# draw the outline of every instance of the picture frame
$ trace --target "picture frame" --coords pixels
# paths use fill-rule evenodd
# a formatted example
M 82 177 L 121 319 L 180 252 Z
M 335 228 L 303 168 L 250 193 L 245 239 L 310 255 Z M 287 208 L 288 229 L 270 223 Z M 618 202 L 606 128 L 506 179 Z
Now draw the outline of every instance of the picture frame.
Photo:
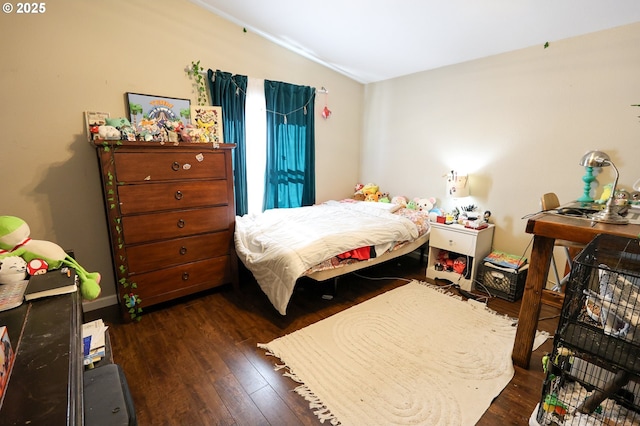
M 106 112 L 85 111 L 85 122 L 87 138 L 90 143 L 95 139 L 96 134 L 91 132 L 92 128 L 97 126 L 106 125 L 106 119 L 110 118 L 110 114 Z
M 190 124 L 191 104 L 190 100 L 186 99 L 126 92 L 126 110 L 128 111 L 131 124 L 135 127 L 144 118 L 162 120 L 171 120 L 180 119 L 185 126 Z
M 202 106 L 191 106 L 191 115 L 192 125 L 198 128 L 204 129 L 214 143 L 219 144 L 224 143 L 223 131 L 222 110 L 222 106 Z

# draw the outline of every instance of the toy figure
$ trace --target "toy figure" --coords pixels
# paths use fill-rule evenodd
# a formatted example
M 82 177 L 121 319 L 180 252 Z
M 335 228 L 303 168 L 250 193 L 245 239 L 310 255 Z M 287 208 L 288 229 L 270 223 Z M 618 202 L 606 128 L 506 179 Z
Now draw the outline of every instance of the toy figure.
M 41 240 L 35 240 L 30 238 L 30 229 L 26 222 L 18 217 L 10 216 L 0 216 L 0 248 L 15 256 L 20 256 L 28 263 L 36 258 L 47 263 L 49 269 L 58 269 L 63 265 L 74 268 L 80 280 L 80 291 L 84 299 L 89 300 L 97 299 L 101 291 L 99 283 L 101 278 L 99 273 L 89 273 L 71 257 L 58 245 L 52 242 Z

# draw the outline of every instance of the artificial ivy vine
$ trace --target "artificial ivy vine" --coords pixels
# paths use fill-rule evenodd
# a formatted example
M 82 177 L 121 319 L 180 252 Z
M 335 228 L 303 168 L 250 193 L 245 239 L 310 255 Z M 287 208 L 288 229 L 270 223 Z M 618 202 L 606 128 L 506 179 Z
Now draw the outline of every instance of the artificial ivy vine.
M 197 102 L 199 106 L 203 106 L 207 105 L 206 81 L 204 74 L 204 68 L 200 64 L 200 60 L 196 61 L 192 61 L 191 64 L 187 69 L 187 74 L 193 81 L 194 85 L 194 89 L 197 95 Z
M 142 308 L 140 306 L 142 300 L 134 291 L 137 287 L 136 282 L 130 282 L 127 278 L 126 258 L 119 253 L 118 263 L 117 267 L 121 277 L 118 282 L 125 290 L 123 297 L 125 305 L 132 320 L 141 321 Z M 107 198 L 109 209 L 113 210 L 117 209 L 117 214 L 114 220 L 114 228 L 117 234 L 117 245 L 120 252 L 124 247 L 124 241 L 122 237 L 121 214 L 119 210 L 119 206 L 115 198 L 115 181 L 113 173 L 109 170 L 107 173 Z M 102 144 L 105 152 L 109 152 L 111 148 L 106 141 Z M 122 145 L 122 141 L 115 141 L 116 145 Z M 111 161 L 113 166 L 114 157 L 111 155 Z

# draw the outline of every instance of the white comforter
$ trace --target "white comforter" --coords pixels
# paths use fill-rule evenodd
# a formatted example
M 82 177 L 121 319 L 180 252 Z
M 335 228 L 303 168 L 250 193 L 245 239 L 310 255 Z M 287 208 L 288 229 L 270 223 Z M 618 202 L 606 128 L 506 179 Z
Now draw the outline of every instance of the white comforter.
M 358 203 L 341 203 L 333 201 L 310 207 L 268 210 L 261 214 L 251 214 L 236 217 L 235 238 L 236 250 L 240 259 L 253 274 L 262 289 L 276 309 L 284 316 L 296 281 L 309 268 L 327 259 L 350 250 L 366 246 L 373 246 L 383 251 L 392 247 L 394 243 L 414 239 L 419 236 L 418 229 L 414 223 L 403 217 L 393 214 L 385 203 L 362 202 Z

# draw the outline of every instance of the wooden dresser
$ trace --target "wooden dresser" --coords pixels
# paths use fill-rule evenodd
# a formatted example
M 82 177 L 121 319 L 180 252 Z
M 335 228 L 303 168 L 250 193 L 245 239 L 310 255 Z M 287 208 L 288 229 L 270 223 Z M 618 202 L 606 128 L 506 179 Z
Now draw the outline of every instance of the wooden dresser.
M 96 141 L 115 271 L 118 281 L 118 299 L 125 309 L 126 295 L 134 294 L 141 299 L 140 307 L 145 307 L 228 283 L 238 286 L 237 261 L 234 244 L 235 205 L 231 154 L 235 144 L 222 144 L 216 149 L 210 144 L 161 144 L 154 142 Z M 130 288 L 131 283 L 135 283 L 137 288 Z

